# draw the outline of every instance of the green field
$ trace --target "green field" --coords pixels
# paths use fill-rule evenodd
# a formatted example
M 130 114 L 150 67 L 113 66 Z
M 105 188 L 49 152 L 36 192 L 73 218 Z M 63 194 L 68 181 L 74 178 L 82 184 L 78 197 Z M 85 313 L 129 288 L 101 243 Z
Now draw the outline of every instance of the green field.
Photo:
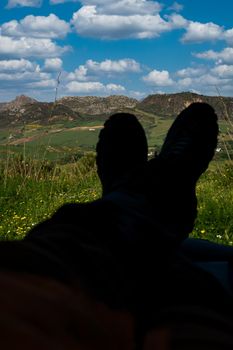
M 7 130 L 0 130 L 0 216 L 1 220 L 0 229 L 0 238 L 5 239 L 15 239 L 22 238 L 28 230 L 42 220 L 46 219 L 61 205 L 68 202 L 82 202 L 94 200 L 101 195 L 101 190 L 95 167 L 95 147 L 103 120 L 89 120 L 84 123 L 68 122 L 49 125 L 30 124 Z M 216 154 L 215 159 L 207 173 L 203 175 L 197 187 L 199 202 L 199 213 L 195 228 L 192 235 L 196 237 L 207 238 L 214 241 L 233 245 L 233 162 L 231 130 L 225 121 L 220 121 L 221 134 L 219 138 L 219 147 L 221 151 Z M 141 112 L 138 116 L 146 131 L 150 153 L 159 150 L 172 120 L 167 118 L 159 118 L 149 113 Z
M 91 153 L 74 163 L 69 163 L 64 165 L 49 161 L 37 161 L 29 159 L 28 160 L 18 157 L 13 158 L 0 162 L 0 175 L 1 179 L 0 186 L 0 218 L 1 222 L 0 227 L 0 237 L 3 239 L 16 239 L 21 238 L 25 235 L 27 231 L 39 222 L 47 218 L 61 205 L 68 202 L 85 202 L 93 200 L 99 197 L 101 193 L 101 189 L 96 172 L 95 163 L 95 156 Z
M 15 126 L 8 129 L 0 129 L 0 158 L 6 158 L 12 155 L 16 155 L 23 154 L 24 156 L 36 159 L 46 159 L 56 161 L 70 159 L 78 154 L 82 154 L 88 151 L 94 151 L 98 137 L 99 131 L 103 124 L 103 119 L 98 119 L 98 117 L 90 119 L 87 117 L 77 121 L 68 121 L 58 122 L 47 125 L 42 125 L 35 123 Z M 137 115 L 145 130 L 147 137 L 150 151 L 159 150 L 161 146 L 167 131 L 172 123 L 173 119 L 169 118 L 162 118 L 146 112 L 136 110 L 135 112 Z M 220 121 L 221 140 L 228 144 L 230 153 L 232 153 L 232 146 L 233 140 L 231 132 L 232 127 L 225 121 Z
M 60 164 L 49 161 L 27 161 L 22 158 L 14 158 L 2 161 L 0 171 L 1 180 L 0 187 L 0 217 L 1 221 L 0 230 L 0 235 L 2 239 L 20 239 L 35 225 L 39 222 L 47 218 L 59 207 L 63 204 L 69 202 L 77 202 L 81 203 L 94 200 L 101 195 L 101 187 L 96 172 L 94 154 L 90 153 L 85 156 L 80 158 L 77 162 L 65 164 Z M 199 212 L 195 227 L 192 235 L 195 237 L 206 238 L 213 241 L 233 245 L 233 166 L 232 162 L 214 161 L 207 173 L 203 175 L 198 184 L 197 188 L 199 208 Z
M 103 119 L 89 120 L 87 117 L 86 120 L 58 123 L 59 122 L 48 125 L 41 125 L 36 123 L 14 127 L 7 129 L 0 129 L 0 158 L 6 158 L 12 155 L 24 154 L 24 156 L 36 159 L 60 160 L 79 153 L 83 153 L 87 151 L 94 151 L 98 137 L 99 131 L 103 124 Z M 148 113 L 140 111 L 139 118 L 145 130 L 148 140 L 149 147 L 153 149 L 160 147 L 167 131 L 173 120 L 160 118 Z

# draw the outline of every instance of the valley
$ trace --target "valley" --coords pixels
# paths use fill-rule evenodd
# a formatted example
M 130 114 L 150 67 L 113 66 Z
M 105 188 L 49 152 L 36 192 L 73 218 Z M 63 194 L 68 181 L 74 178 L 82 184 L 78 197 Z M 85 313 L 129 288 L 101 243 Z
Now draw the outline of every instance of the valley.
M 224 150 L 222 155 L 223 159 L 227 152 L 231 153 L 232 135 L 231 124 L 233 120 L 233 98 L 228 98 L 204 96 L 191 93 L 180 93 L 167 95 L 150 95 L 141 101 L 123 96 L 97 97 L 93 96 L 81 97 L 64 97 L 56 101 L 56 103 L 39 102 L 27 96 L 18 96 L 15 100 L 0 104 L 0 160 L 15 155 L 22 155 L 27 158 L 46 159 L 56 161 L 68 162 L 79 157 L 87 152 L 94 152 L 99 132 L 105 121 L 112 114 L 118 112 L 128 112 L 136 115 L 144 127 L 148 139 L 149 153 L 159 150 L 169 127 L 177 114 L 191 103 L 201 101 L 211 104 L 218 113 L 221 131 L 219 150 Z

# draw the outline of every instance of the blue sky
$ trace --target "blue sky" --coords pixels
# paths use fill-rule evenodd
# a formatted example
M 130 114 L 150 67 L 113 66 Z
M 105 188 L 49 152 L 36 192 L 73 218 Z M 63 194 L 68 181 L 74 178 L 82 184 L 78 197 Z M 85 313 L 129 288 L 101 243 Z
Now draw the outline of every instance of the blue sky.
M 103 96 L 122 94 L 140 99 L 151 93 L 167 93 L 189 91 L 210 95 L 217 95 L 219 90 L 223 96 L 233 96 L 233 0 L 183 0 L 179 1 L 125 0 L 1 0 L 0 7 L 0 101 L 7 101 L 22 93 L 40 100 L 53 100 L 57 76 L 61 71 L 58 96 L 92 95 Z

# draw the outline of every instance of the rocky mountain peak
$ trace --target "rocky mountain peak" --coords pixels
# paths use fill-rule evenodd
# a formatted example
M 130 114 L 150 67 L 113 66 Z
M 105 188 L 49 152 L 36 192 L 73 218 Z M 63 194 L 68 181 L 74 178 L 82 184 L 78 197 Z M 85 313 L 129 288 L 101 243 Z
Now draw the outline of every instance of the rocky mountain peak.
M 25 95 L 19 95 L 13 100 L 9 102 L 3 103 L 0 104 L 0 111 L 17 111 L 24 107 L 24 106 L 33 104 L 38 103 L 37 100 L 34 99 Z
M 106 97 L 92 96 L 69 96 L 59 99 L 56 103 L 50 102 L 39 102 L 34 99 L 24 95 L 18 96 L 12 101 L 7 103 L 0 103 L 0 126 L 14 125 L 26 123 L 38 122 L 44 124 L 59 120 L 62 121 L 67 120 L 71 121 L 76 120 L 96 120 L 104 122 L 111 114 L 119 112 L 128 112 L 135 113 L 139 118 L 145 114 L 165 118 L 173 118 L 181 112 L 185 108 L 194 102 L 205 102 L 213 106 L 217 114 L 221 118 L 233 118 L 233 97 L 206 96 L 188 92 L 182 93 L 168 94 L 156 94 L 147 96 L 144 100 L 140 101 L 126 96 L 114 95 Z
M 27 104 L 30 104 L 38 102 L 34 99 L 25 95 L 21 95 L 19 96 L 18 96 L 13 100 L 7 104 L 9 108 L 19 108 Z
M 109 114 L 127 109 L 132 109 L 136 106 L 138 102 L 136 99 L 130 98 L 126 96 L 120 95 L 113 95 L 108 97 L 88 96 L 76 96 L 64 97 L 59 100 L 59 102 L 70 107 L 75 111 L 82 114 L 89 115 L 94 115 Z

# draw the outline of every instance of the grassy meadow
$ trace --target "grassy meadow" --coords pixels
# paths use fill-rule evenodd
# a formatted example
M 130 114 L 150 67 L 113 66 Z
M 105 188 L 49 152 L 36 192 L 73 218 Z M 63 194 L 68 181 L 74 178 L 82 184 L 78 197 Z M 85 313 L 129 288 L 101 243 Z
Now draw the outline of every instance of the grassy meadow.
M 192 236 L 205 239 L 208 239 L 215 242 L 229 245 L 233 245 L 233 163 L 229 160 L 224 162 L 213 162 L 213 163 L 205 174 L 200 179 L 197 186 L 198 206 L 198 215 Z
M 64 164 L 60 164 L 46 160 L 36 161 L 32 159 L 25 160 L 21 157 L 14 157 L 0 162 L 0 228 L 0 235 L 1 239 L 20 239 L 26 234 L 28 230 L 41 221 L 47 218 L 59 207 L 63 204 L 69 202 L 84 202 L 91 201 L 99 197 L 101 193 L 101 189 L 96 172 L 95 163 L 95 157 L 93 153 L 89 153 L 76 162 Z
M 82 202 L 91 201 L 101 196 L 101 187 L 96 173 L 95 160 L 95 146 L 103 120 L 91 120 L 84 125 L 78 125 L 74 122 L 59 123 L 48 126 L 32 124 L 10 130 L 0 130 L 0 239 L 20 239 L 35 225 L 48 217 L 61 205 L 68 202 Z M 233 146 L 231 131 L 227 122 L 223 120 L 220 123 L 221 132 L 219 147 L 221 151 L 216 156 L 209 169 L 201 178 L 197 186 L 199 213 L 192 236 L 203 238 L 233 246 L 233 156 L 232 152 Z M 172 119 L 159 118 L 148 113 L 141 113 L 139 119 L 145 128 L 150 152 L 160 148 L 167 130 L 172 123 Z
M 64 164 L 59 164 L 48 160 L 40 161 L 29 159 L 27 160 L 22 157 L 11 157 L 0 162 L 0 175 L 1 179 L 0 184 L 0 235 L 1 239 L 20 239 L 35 225 L 39 222 L 47 218 L 59 207 L 63 204 L 69 202 L 84 202 L 91 201 L 97 198 L 101 195 L 101 189 L 96 170 L 94 153 L 88 153 L 77 161 Z M 229 245 L 233 245 L 233 164 L 228 161 L 214 161 L 206 173 L 203 175 L 198 183 L 197 189 L 199 206 L 199 213 L 194 230 L 192 234 L 195 237 L 204 238 Z

